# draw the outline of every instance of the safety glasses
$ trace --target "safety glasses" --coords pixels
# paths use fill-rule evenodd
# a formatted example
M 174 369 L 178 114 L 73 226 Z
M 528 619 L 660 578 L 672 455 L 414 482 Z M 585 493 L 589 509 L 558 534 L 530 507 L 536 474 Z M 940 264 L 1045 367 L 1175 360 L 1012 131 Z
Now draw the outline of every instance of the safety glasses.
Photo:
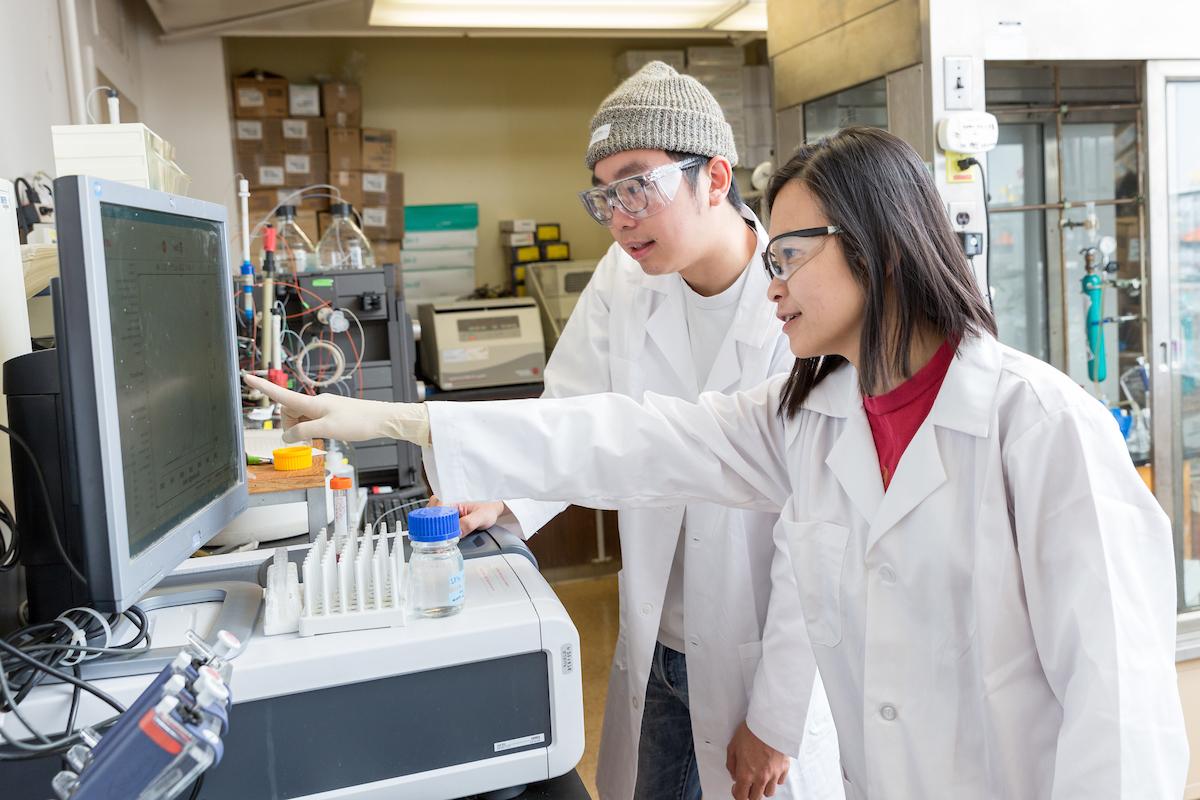
M 797 270 L 814 257 L 824 246 L 826 236 L 838 234 L 842 232 L 838 226 L 823 226 L 792 231 L 776 236 L 769 241 L 762 255 L 764 266 L 769 278 L 787 281 Z
M 607 186 L 593 188 L 579 193 L 580 199 L 591 217 L 601 225 L 611 224 L 614 209 L 619 206 L 624 213 L 638 219 L 649 217 L 661 211 L 674 200 L 682 179 L 682 171 L 705 163 L 705 158 L 693 157 L 661 166 L 642 174 L 618 180 Z

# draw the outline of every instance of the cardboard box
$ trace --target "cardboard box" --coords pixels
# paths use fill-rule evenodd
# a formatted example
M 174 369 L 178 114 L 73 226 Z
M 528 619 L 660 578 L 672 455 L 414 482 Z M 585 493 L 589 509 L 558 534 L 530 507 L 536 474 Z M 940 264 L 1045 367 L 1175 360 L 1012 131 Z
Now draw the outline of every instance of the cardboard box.
M 304 187 L 296 186 L 290 186 L 274 190 L 277 202 L 295 206 L 299 209 L 317 211 L 327 210 L 331 203 L 328 190 L 313 190 L 301 196 L 293 196 L 295 192 Z
M 468 248 L 462 249 L 414 251 L 404 250 L 401 255 L 401 266 L 407 269 L 425 270 L 459 268 L 470 268 L 474 270 L 476 250 Z
M 340 192 L 343 202 L 348 202 L 357 210 L 363 207 L 362 181 L 360 171 L 344 170 L 330 169 L 329 184 L 337 187 Z
M 398 241 L 374 240 L 372 244 L 375 260 L 377 266 L 389 265 L 398 266 L 401 262 L 401 253 L 402 243 Z
M 310 240 L 314 247 L 319 243 L 320 235 L 318 220 L 318 216 L 319 212 L 315 210 L 298 210 L 295 218 L 297 224 Z
M 364 200 L 364 206 L 361 212 L 362 229 L 369 238 L 394 239 L 403 239 L 404 233 L 404 211 L 403 206 L 395 207 L 373 206 Z
M 535 239 L 539 243 L 560 241 L 562 238 L 561 225 L 557 223 L 538 223 L 535 232 Z
M 361 131 L 356 128 L 341 128 L 329 127 L 327 131 L 329 166 L 331 170 L 352 170 L 356 171 L 361 169 Z
M 263 187 L 251 186 L 248 202 L 248 209 L 253 225 L 266 214 L 270 213 L 277 203 L 276 189 L 269 187 Z
M 260 187 L 274 187 L 283 186 L 287 184 L 284 162 L 284 154 L 254 153 L 250 154 L 239 154 L 236 158 L 236 168 L 249 182 L 251 186 Z
M 501 233 L 532 233 L 536 232 L 536 221 L 531 219 L 519 219 L 515 220 L 502 220 L 499 224 Z
M 262 119 L 256 120 L 238 119 L 233 122 L 235 149 L 236 155 L 251 155 L 259 153 L 283 153 L 285 145 L 282 134 L 282 121 L 278 119 Z
M 360 129 L 362 120 L 362 103 L 359 85 L 340 82 L 328 82 L 322 85 L 322 107 L 323 115 L 330 127 Z
M 536 244 L 535 233 L 529 232 L 524 232 L 520 233 L 501 233 L 501 245 L 510 248 L 522 247 Z
M 406 230 L 403 239 L 403 249 L 408 250 L 429 250 L 474 248 L 478 248 L 478 229 L 464 229 L 462 230 L 428 231 L 418 231 Z M 529 236 L 529 234 L 514 234 L 516 235 Z
M 570 260 L 571 254 L 569 242 L 548 242 L 540 244 L 541 258 L 542 261 L 559 261 Z
M 403 174 L 398 172 L 368 171 L 363 171 L 361 175 L 364 206 L 389 207 L 404 207 Z M 403 238 L 401 237 L 384 237 L 388 238 Z
M 395 163 L 396 131 L 387 129 L 365 128 L 362 131 L 361 160 L 363 170 L 392 170 Z
M 293 117 L 321 117 L 321 87 L 316 84 L 292 84 L 288 86 L 289 100 L 289 115 Z
M 542 255 L 540 246 L 536 245 L 518 247 L 509 249 L 509 261 L 510 265 L 526 263 L 533 263 L 542 260 Z
M 322 118 L 302 119 L 288 118 L 280 121 L 282 147 L 284 152 L 295 153 L 326 153 L 328 146 L 325 122 Z
M 283 155 L 285 170 L 286 184 L 299 186 L 326 183 L 328 179 L 328 165 L 326 155 L 321 152 L 316 153 L 287 153 Z
M 745 64 L 745 49 L 737 46 L 720 45 L 718 46 L 695 46 L 687 48 L 687 60 L 689 69 L 700 65 L 729 66 L 741 67 Z
M 256 72 L 234 78 L 233 85 L 234 116 L 240 118 L 281 118 L 288 116 L 288 81 L 282 77 L 268 73 Z

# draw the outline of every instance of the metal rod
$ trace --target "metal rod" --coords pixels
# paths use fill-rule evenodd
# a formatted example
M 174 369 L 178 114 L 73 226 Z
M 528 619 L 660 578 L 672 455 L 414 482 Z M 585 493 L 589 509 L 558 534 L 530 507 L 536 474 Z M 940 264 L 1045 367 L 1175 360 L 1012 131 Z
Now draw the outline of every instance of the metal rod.
M 1102 200 L 1068 201 L 1057 203 L 1031 204 L 1018 206 L 1007 206 L 991 209 L 991 214 L 1045 210 L 1064 210 L 1082 208 L 1088 203 L 1092 203 L 1095 207 L 1143 204 L 1141 196 L 1133 198 L 1123 198 Z
M 1066 261 L 1066 228 L 1062 225 L 1065 208 L 1059 208 L 1058 226 L 1060 243 L 1059 258 L 1060 279 L 1061 283 L 1062 339 L 1063 360 L 1061 370 L 1069 375 L 1070 364 L 1069 359 L 1070 352 L 1069 341 L 1069 307 L 1068 298 L 1069 288 Z M 1058 166 L 1056 171 L 1057 197 L 1061 203 L 1065 195 L 1064 174 L 1066 167 L 1063 155 L 1063 114 L 1055 114 L 1056 148 Z M 1056 106 L 1061 107 L 1060 67 L 1056 64 L 1053 68 L 1054 91 Z
M 1138 111 L 1141 107 L 1139 103 L 1115 103 L 1113 104 L 1081 104 L 1077 105 L 1067 104 L 1055 106 L 992 106 L 987 108 L 988 112 L 998 116 L 1003 115 L 1060 114 L 1111 111 Z

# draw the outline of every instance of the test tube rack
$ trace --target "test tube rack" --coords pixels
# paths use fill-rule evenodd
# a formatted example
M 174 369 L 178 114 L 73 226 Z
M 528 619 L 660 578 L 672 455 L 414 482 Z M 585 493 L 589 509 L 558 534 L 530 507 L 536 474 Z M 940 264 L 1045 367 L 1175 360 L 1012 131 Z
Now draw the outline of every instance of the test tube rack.
M 400 626 L 406 623 L 404 584 L 407 566 L 404 560 L 403 533 L 398 523 L 391 535 L 385 530 L 341 537 L 323 531 L 312 544 L 299 571 L 303 581 L 298 581 L 296 565 L 277 552 L 275 563 L 268 568 L 264 631 L 266 635 L 297 631 L 303 636 L 334 632 Z

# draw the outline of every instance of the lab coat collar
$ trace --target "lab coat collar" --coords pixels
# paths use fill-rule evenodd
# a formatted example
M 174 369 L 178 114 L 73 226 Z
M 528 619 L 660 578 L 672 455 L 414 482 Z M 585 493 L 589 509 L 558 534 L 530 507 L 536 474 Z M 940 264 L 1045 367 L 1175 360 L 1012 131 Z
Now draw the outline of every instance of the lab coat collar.
M 1001 371 L 1001 346 L 989 333 L 966 340 L 960 344 L 928 418 L 937 426 L 961 431 L 979 437 L 988 436 L 996 391 Z M 828 416 L 846 418 L 852 411 L 862 409 L 862 400 L 857 373 L 853 366 L 846 364 L 827 377 L 811 391 L 805 403 L 807 410 Z
M 935 427 L 956 430 L 978 437 L 988 436 L 1001 368 L 1001 347 L 993 337 L 986 334 L 961 343 L 929 415 L 908 446 L 885 495 L 876 450 L 863 406 L 856 370 L 848 364 L 831 374 L 811 392 L 804 407 L 809 411 L 845 419 L 846 423 L 825 461 L 862 517 L 871 521 L 868 549 L 947 480 L 939 450 Z M 801 426 L 791 425 L 789 440 L 793 439 Z
M 763 305 L 769 282 L 764 272 L 759 267 L 760 255 L 767 242 L 766 231 L 750 209 L 744 205 L 740 209 L 743 218 L 752 223 L 756 234 L 757 245 L 746 268 L 748 272 L 729 333 L 722 343 L 704 387 L 704 391 L 726 391 L 738 385 L 742 369 L 736 342 L 760 349 L 773 344 L 781 326 L 773 313 L 764 313 Z M 694 366 L 688 340 L 678 335 L 681 320 L 686 320 L 686 313 L 683 280 L 678 274 L 662 275 L 641 274 L 641 286 L 663 296 L 656 304 L 646 324 L 647 333 L 664 354 L 685 386 L 696 386 Z

